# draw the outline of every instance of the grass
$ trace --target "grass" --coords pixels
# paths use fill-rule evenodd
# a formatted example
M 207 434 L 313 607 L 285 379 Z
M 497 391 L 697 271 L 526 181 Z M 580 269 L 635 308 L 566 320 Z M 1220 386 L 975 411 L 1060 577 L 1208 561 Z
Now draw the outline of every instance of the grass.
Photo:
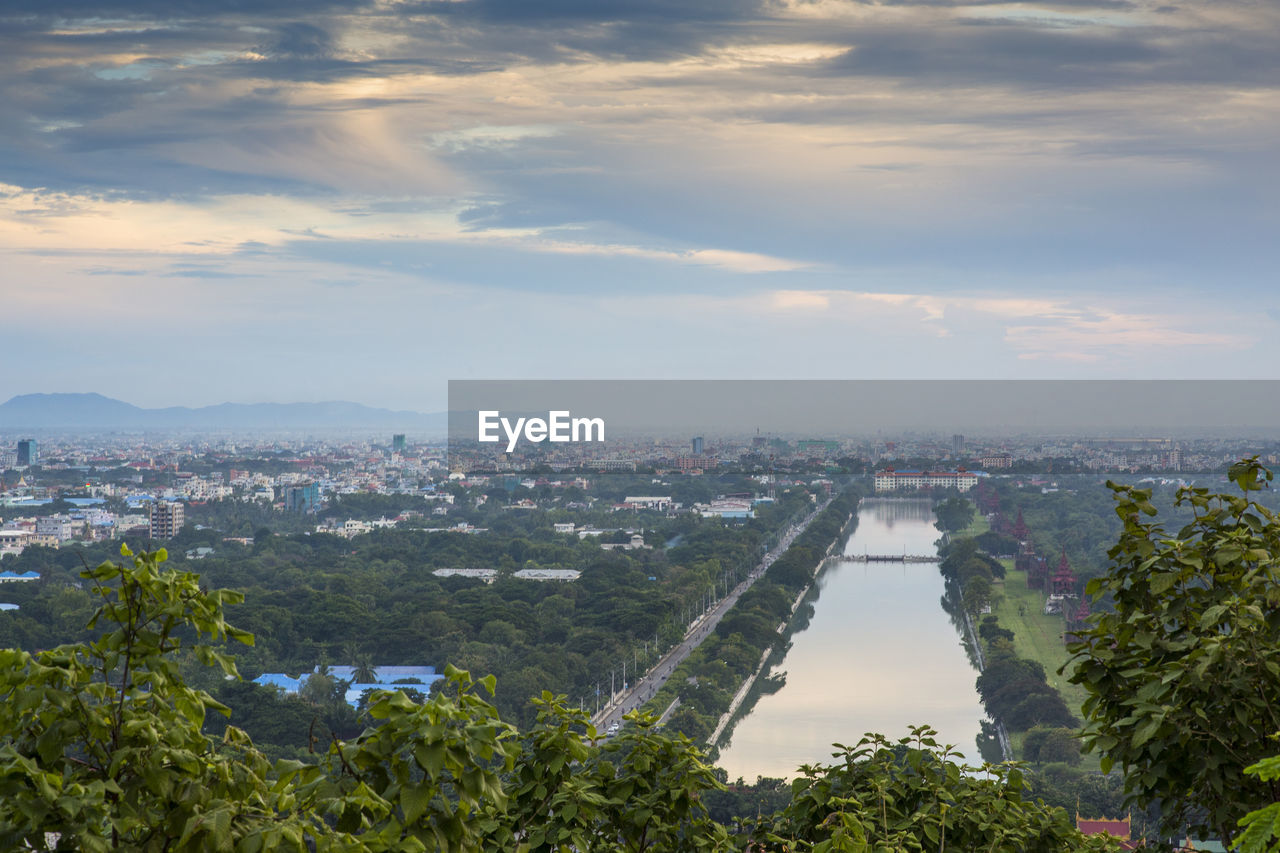
M 998 616 L 1000 625 L 1013 631 L 1015 636 L 1014 643 L 1019 655 L 1039 662 L 1044 667 L 1049 683 L 1061 691 L 1069 707 L 1077 713 L 1087 695 L 1083 687 L 1068 683 L 1065 677 L 1057 675 L 1057 669 L 1067 662 L 1069 656 L 1063 644 L 1064 621 L 1059 614 L 1043 614 L 1044 596 L 1042 592 L 1028 588 L 1026 573 L 1012 569 L 1012 560 L 1001 560 L 1007 569 L 1004 581 L 997 580 L 993 587 L 1002 595 L 1002 599 L 992 611 Z
M 1087 694 L 1082 686 L 1069 683 L 1064 675 L 1058 675 L 1057 671 L 1069 658 L 1062 640 L 1064 625 L 1061 615 L 1043 613 L 1044 595 L 1040 591 L 1027 588 L 1027 573 L 1013 570 L 1011 560 L 1001 560 L 1006 569 L 1006 576 L 1003 581 L 997 580 L 992 587 L 1002 595 L 999 604 L 993 608 L 1001 626 L 1014 632 L 1014 646 L 1019 656 L 1037 661 L 1044 667 L 1048 682 L 1060 691 L 1068 707 L 1079 717 Z M 1094 755 L 1085 755 L 1083 767 L 1096 767 L 1098 758 Z M 1016 753 L 1020 755 L 1022 735 L 1011 733 Z

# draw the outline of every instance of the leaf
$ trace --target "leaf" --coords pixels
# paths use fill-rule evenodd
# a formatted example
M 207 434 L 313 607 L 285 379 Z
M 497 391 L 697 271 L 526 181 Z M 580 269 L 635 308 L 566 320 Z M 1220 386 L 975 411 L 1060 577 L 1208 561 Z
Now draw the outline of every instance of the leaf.
M 400 795 L 400 804 L 407 825 L 414 825 L 427 810 L 433 797 L 434 791 L 426 786 L 416 785 L 410 785 L 403 788 Z

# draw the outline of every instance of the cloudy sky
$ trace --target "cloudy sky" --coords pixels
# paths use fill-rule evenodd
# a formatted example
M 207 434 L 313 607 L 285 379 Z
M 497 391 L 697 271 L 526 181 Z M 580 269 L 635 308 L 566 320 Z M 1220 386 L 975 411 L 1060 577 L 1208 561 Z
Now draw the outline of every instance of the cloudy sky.
M 442 409 L 448 378 L 1276 378 L 1280 297 L 1275 294 L 1280 163 L 1280 7 L 1273 0 L 1020 2 L 929 0 L 408 0 L 4 0 L 0 17 L 0 394 L 94 390 L 144 406 L 338 399 L 396 408 Z

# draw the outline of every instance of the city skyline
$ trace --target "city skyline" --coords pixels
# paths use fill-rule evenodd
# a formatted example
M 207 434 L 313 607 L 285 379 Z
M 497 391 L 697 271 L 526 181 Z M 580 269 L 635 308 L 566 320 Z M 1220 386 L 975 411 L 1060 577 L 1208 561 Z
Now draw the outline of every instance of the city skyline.
M 1274 263 L 1277 9 L 1237 1 L 1185 7 L 1144 0 L 697 3 L 513 4 L 498 1 L 160 4 L 141 0 L 18 2 L 0 11 L 0 247 L 6 332 L 0 340 L 0 402 L 20 393 L 94 391 L 144 407 L 334 400 L 427 412 L 444 409 L 446 380 L 486 378 L 1271 378 L 1280 305 L 1268 284 Z

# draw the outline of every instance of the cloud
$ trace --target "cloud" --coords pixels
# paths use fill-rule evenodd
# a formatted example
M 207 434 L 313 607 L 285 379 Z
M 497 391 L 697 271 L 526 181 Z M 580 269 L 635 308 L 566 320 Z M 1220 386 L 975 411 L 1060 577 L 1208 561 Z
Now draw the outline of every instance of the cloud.
M 268 46 L 264 47 L 261 52 L 268 57 L 300 58 L 307 59 L 327 58 L 334 53 L 334 41 L 328 32 L 320 27 L 305 22 L 290 22 L 280 26 L 277 31 L 275 40 Z
M 1271 309 L 1277 158 L 1280 9 L 1232 0 L 1166 8 L 1141 0 L 1030 2 L 638 2 L 471 0 L 456 2 L 143 1 L 14 2 L 0 9 L 0 195 L 0 247 L 66 270 L 68 294 L 109 285 L 119 299 L 157 279 L 166 287 L 245 284 L 174 277 L 186 269 L 242 277 L 268 300 L 283 270 L 305 270 L 310 282 L 346 282 L 377 274 L 499 311 L 501 293 L 536 294 L 561 311 L 575 299 L 617 297 L 616 312 L 641 295 L 723 308 L 765 338 L 772 323 L 833 350 L 843 322 L 872 337 L 877 326 L 915 336 L 948 366 L 966 346 L 975 363 L 1039 367 L 1067 358 L 1087 367 L 1144 347 L 1169 355 L 1237 346 L 1177 305 L 1207 306 L 1199 292 Z M 1246 323 L 1241 346 L 1264 348 L 1264 333 Z M 741 333 L 726 325 L 704 339 L 724 343 Z M 671 316 L 669 300 L 649 318 Z M 1214 322 L 1242 320 L 1224 309 Z
M 1174 315 L 1128 313 L 1112 309 L 1093 307 L 1066 312 L 1048 322 L 1011 325 L 1006 329 L 1005 341 L 1017 351 L 1019 359 L 1094 362 L 1115 359 L 1133 360 L 1139 365 L 1165 352 L 1195 350 L 1215 355 L 1223 352 L 1247 350 L 1257 341 L 1251 332 L 1227 332 L 1195 328 L 1192 318 Z

